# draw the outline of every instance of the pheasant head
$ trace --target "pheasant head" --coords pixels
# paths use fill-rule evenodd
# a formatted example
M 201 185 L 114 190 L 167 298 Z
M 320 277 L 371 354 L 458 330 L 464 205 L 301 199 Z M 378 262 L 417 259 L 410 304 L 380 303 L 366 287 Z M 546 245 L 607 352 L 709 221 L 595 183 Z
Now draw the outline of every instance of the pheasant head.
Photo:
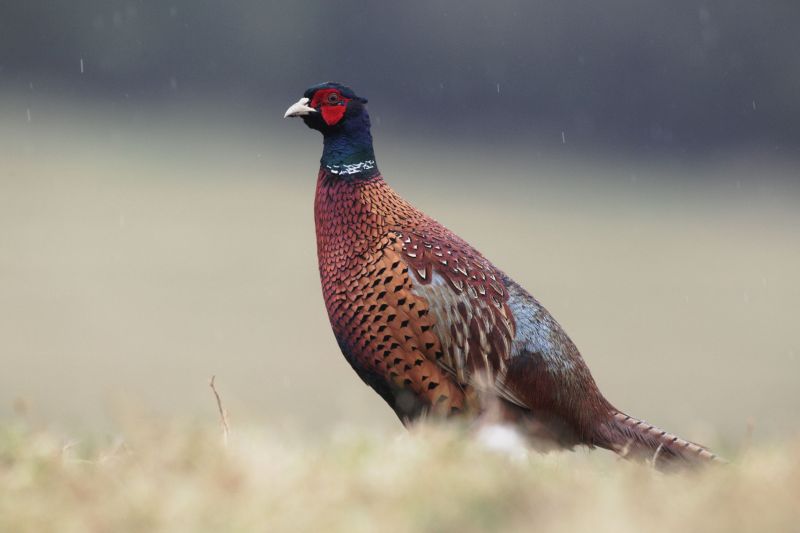
M 367 99 L 359 96 L 350 87 L 334 82 L 327 82 L 308 88 L 301 99 L 287 109 L 283 118 L 300 117 L 309 128 L 319 131 L 323 134 L 324 144 L 321 165 L 333 174 L 347 176 L 352 175 L 377 174 L 377 169 L 370 130 L 370 122 L 366 107 Z

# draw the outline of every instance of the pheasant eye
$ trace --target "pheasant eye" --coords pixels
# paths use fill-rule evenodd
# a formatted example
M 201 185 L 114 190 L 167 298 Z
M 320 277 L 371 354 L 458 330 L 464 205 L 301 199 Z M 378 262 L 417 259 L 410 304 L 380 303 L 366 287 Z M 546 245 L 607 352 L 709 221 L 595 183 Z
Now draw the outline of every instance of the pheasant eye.
M 333 104 L 333 103 L 337 103 L 339 100 L 338 94 L 334 93 L 330 93 L 327 97 L 327 102 Z

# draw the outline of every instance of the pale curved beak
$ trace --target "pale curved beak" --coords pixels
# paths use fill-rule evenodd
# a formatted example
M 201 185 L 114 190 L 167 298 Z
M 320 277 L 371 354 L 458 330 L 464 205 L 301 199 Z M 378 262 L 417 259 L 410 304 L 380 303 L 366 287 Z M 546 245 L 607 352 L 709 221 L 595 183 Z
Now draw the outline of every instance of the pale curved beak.
M 313 108 L 308 106 L 309 99 L 304 97 L 297 102 L 288 108 L 284 115 L 284 118 L 293 117 L 298 117 L 307 115 L 310 113 L 318 112 Z

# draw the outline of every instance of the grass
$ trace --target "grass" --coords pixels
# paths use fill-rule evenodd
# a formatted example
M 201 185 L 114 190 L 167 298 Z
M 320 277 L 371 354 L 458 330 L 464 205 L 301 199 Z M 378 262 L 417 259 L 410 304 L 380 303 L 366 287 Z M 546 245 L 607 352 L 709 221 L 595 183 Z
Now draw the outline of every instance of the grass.
M 218 431 L 179 424 L 168 424 L 130 430 L 125 441 L 83 440 L 66 444 L 53 433 L 6 424 L 0 430 L 0 531 L 26 532 L 247 531 L 445 532 L 514 531 L 721 531 L 797 531 L 800 490 L 800 440 L 751 450 L 724 467 L 666 475 L 644 466 L 616 460 L 604 452 L 510 455 L 494 452 L 455 429 L 429 426 L 391 435 L 335 433 L 318 442 L 306 442 L 262 431 L 234 432 L 225 447 Z

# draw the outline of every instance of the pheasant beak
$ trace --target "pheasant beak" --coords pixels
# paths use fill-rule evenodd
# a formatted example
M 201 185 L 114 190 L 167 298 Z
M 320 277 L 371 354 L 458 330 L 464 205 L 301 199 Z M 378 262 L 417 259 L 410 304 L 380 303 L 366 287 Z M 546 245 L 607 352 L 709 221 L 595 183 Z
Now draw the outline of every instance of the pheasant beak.
M 306 115 L 317 112 L 317 110 L 313 108 L 308 106 L 309 99 L 304 97 L 289 107 L 285 113 L 284 118 L 305 116 Z

